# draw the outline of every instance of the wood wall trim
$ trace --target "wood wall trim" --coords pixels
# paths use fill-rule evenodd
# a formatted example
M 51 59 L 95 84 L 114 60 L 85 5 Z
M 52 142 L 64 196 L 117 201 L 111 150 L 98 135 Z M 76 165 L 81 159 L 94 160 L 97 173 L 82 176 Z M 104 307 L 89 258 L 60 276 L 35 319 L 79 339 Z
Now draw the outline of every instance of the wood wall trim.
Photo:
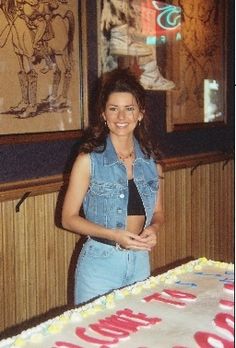
M 26 194 L 29 196 L 34 196 L 46 193 L 58 192 L 64 184 L 68 182 L 68 175 L 61 175 L 57 175 L 44 177 L 20 181 L 10 183 L 6 183 L 0 184 L 0 201 L 11 200 L 21 198 Z M 233 154 L 227 153 L 213 152 L 184 156 L 166 159 L 162 160 L 161 164 L 162 164 L 164 172 L 185 168 L 192 168 L 192 170 L 196 169 L 200 165 L 216 162 L 224 161 L 223 166 L 230 160 L 234 158 Z
M 62 186 L 64 182 L 68 180 L 68 178 L 62 175 L 55 175 L 53 176 L 44 177 L 27 180 L 19 181 L 11 183 L 0 184 L 0 201 L 11 200 L 21 198 L 28 192 L 28 196 L 34 196 L 46 193 L 50 193 L 59 191 Z
M 209 153 L 204 153 L 191 155 L 176 157 L 164 159 L 161 163 L 163 168 L 163 171 L 166 172 L 179 169 L 188 168 L 192 168 L 193 170 L 199 166 L 200 165 L 208 164 L 216 162 L 221 162 L 222 160 L 226 164 L 229 160 L 234 159 L 234 154 L 232 153 L 214 152 L 207 152 Z

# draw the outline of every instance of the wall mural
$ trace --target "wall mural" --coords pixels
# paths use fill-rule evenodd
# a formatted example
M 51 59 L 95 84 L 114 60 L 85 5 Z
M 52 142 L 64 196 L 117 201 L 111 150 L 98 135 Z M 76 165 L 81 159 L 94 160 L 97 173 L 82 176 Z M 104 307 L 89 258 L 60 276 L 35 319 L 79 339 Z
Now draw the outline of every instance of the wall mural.
M 81 128 L 81 115 L 79 115 L 79 100 L 81 85 L 79 78 L 80 60 L 79 54 L 78 21 L 78 2 L 65 0 L 0 0 L 0 7 L 0 134 L 15 134 L 52 131 L 60 131 L 77 129 Z

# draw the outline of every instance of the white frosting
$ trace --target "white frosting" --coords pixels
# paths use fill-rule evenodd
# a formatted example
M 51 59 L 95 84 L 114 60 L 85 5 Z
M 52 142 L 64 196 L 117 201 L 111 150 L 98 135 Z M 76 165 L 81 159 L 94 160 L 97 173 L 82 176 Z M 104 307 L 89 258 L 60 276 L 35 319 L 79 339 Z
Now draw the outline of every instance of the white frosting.
M 234 275 L 234 268 L 232 264 L 216 262 L 202 258 L 176 268 L 156 277 L 151 277 L 147 280 L 120 290 L 116 290 L 107 296 L 103 296 L 93 302 L 79 308 L 65 312 L 61 315 L 23 332 L 19 335 L 0 342 L 0 348 L 14 348 L 18 347 L 35 348 L 50 348 L 54 347 L 77 348 L 102 348 L 122 347 L 127 348 L 127 339 L 129 348 L 137 348 L 141 347 L 150 348 L 157 347 L 166 348 L 189 347 L 193 348 L 202 347 L 218 347 L 229 348 L 233 347 L 233 335 L 232 331 L 233 319 L 233 306 L 234 296 L 232 287 L 224 284 L 232 284 Z M 94 340 L 98 343 L 89 343 Z

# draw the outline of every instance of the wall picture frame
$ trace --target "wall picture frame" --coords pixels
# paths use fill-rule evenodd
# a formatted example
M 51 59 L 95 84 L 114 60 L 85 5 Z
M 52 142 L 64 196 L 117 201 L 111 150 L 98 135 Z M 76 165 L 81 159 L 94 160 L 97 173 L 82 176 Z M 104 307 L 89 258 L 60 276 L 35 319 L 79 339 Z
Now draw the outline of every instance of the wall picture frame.
M 86 54 L 86 14 L 86 7 L 83 1 L 64 1 L 54 0 L 46 2 L 35 1 L 35 6 L 31 5 L 32 2 L 25 1 L 24 5 L 20 2 L 6 1 L 0 3 L 0 81 L 0 143 L 20 142 L 48 140 L 53 139 L 61 139 L 77 137 L 79 132 L 88 124 L 87 99 Z M 35 15 L 35 11 L 41 14 L 39 18 Z
M 196 128 L 213 127 L 217 126 L 224 127 L 227 123 L 226 105 L 227 65 L 227 24 L 226 17 L 229 4 L 222 0 L 172 0 L 168 1 L 134 0 L 130 1 L 108 0 L 97 0 L 98 28 L 98 46 L 99 58 L 98 67 L 99 75 L 119 67 L 129 67 L 135 72 L 146 90 L 166 93 L 166 132 L 181 131 Z M 147 53 L 152 49 L 152 54 Z
M 166 99 L 167 103 L 166 112 L 166 116 L 167 132 L 191 130 L 195 128 L 224 127 L 227 123 L 227 55 L 228 43 L 227 14 L 229 10 L 229 5 L 227 1 L 219 0 L 191 0 L 187 1 L 181 0 L 173 0 L 172 4 L 181 8 L 181 39 L 175 47 L 170 47 L 169 55 L 172 66 L 172 73 L 173 79 L 176 83 L 176 88 L 167 93 Z

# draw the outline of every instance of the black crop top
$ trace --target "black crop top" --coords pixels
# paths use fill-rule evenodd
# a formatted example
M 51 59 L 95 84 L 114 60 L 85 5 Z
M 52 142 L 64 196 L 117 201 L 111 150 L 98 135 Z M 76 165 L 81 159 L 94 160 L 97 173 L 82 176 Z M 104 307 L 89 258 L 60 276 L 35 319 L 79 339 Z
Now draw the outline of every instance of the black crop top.
M 136 186 L 133 179 L 129 179 L 128 182 L 129 195 L 128 202 L 127 215 L 145 215 L 145 211 L 144 208 L 143 203 L 139 194 Z

